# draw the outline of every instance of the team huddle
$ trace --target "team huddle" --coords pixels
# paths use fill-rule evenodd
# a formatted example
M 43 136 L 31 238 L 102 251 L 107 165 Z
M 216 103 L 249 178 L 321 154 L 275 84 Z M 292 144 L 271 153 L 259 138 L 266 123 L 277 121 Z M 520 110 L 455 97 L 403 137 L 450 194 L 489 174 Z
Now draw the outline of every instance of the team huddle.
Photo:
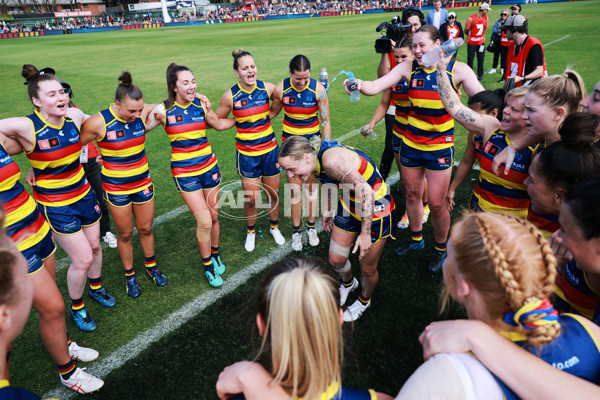
M 595 394 L 596 387 L 545 366 L 578 359 L 562 369 L 595 385 L 600 377 L 600 267 L 598 263 L 600 162 L 600 81 L 588 97 L 577 71 L 548 76 L 544 59 L 542 69 L 527 67 L 528 54 L 538 54 L 542 43 L 527 36 L 528 22 L 522 15 L 505 18 L 501 30 L 510 41 L 503 79 L 510 83 L 505 90 L 484 90 L 479 72 L 439 50 L 443 35 L 414 7 L 407 8 L 401 18 L 414 29 L 381 58 L 377 81 L 358 80 L 348 93 L 357 90 L 366 95 L 383 94 L 366 132 L 386 117 L 386 148 L 379 168 L 363 150 L 332 140 L 328 93 L 324 84 L 310 77 L 311 67 L 308 57 L 296 54 L 289 63 L 289 76 L 276 85 L 259 80 L 253 55 L 243 49 L 233 53 L 233 71 L 240 80 L 223 94 L 215 112 L 207 97 L 197 92 L 195 76 L 188 67 L 171 63 L 165 72 L 169 98 L 157 104 L 147 102 L 128 71 L 121 73 L 113 104 L 90 117 L 74 104 L 71 86 L 56 77 L 55 70 L 25 65 L 22 70 L 35 111 L 30 116 L 0 119 L 0 230 L 1 306 L 21 310 L 0 318 L 11 319 L 13 329 L 0 328 L 0 359 L 4 361 L 32 306 L 38 313 L 41 340 L 58 367 L 62 384 L 82 394 L 98 391 L 105 382 L 76 366 L 75 361 L 93 361 L 99 354 L 72 341 L 66 327 L 63 299 L 56 282 L 56 242 L 71 259 L 67 280 L 71 317 L 81 331 L 94 331 L 98 326 L 85 306 L 84 294 L 108 308 L 117 303 L 102 285 L 101 237 L 107 239 L 108 211 L 117 229 L 116 245 L 124 270 L 126 292 L 132 299 L 143 295 L 134 267 L 132 238 L 135 224 L 145 260 L 145 276 L 161 288 L 169 283 L 156 257 L 153 231 L 155 199 L 145 148 L 145 134 L 161 125 L 170 140 L 173 183 L 196 221 L 196 238 L 207 282 L 216 289 L 224 284 L 225 263 L 220 254 L 219 202 L 221 175 L 217 158 L 207 139 L 207 129 L 236 129 L 236 169 L 241 179 L 246 227 L 245 251 L 255 250 L 258 207 L 264 190 L 269 206 L 270 234 L 279 246 L 287 242 L 279 228 L 281 173 L 285 173 L 295 198 L 308 197 L 306 232 L 310 246 L 318 246 L 316 194 L 320 184 L 348 188 L 338 199 L 324 191 L 328 208 L 322 211 L 322 227 L 329 235 L 328 263 L 340 280 L 313 260 L 292 260 L 274 266 L 260 291 L 257 325 L 273 364 L 269 372 L 257 363 L 241 362 L 225 368 L 216 385 L 220 398 L 265 398 L 390 399 L 386 394 L 346 388 L 341 382 L 342 323 L 358 320 L 370 306 L 379 278 L 377 267 L 388 238 L 396 239 L 398 229 L 410 229 L 410 238 L 395 250 L 400 258 L 424 249 L 423 225 L 431 218 L 435 247 L 427 268 L 434 273 L 442 272 L 446 295 L 465 307 L 469 320 L 434 323 L 420 336 L 426 354 L 472 352 L 478 357 L 455 353 L 429 359 L 407 382 L 396 398 L 404 399 L 464 393 L 470 398 L 520 398 L 526 388 L 503 369 L 506 364 L 533 380 L 553 376 L 555 383 L 568 382 L 572 390 Z M 454 196 L 478 160 L 481 170 L 466 213 L 451 229 L 450 211 L 456 206 Z M 469 132 L 466 151 L 453 176 L 455 121 Z M 302 201 L 291 204 L 293 251 L 302 250 Z M 395 200 L 386 181 L 393 158 L 400 172 L 404 198 Z M 32 166 L 27 182 L 33 187 L 31 196 L 20 182 L 21 170 L 10 157 L 24 152 Z M 281 146 L 270 123 L 284 110 Z M 439 62 L 429 68 L 422 63 L 424 54 L 439 51 Z M 360 277 L 354 277 L 349 252 L 358 254 Z M 441 374 L 448 378 L 448 385 L 431 385 L 426 382 Z M 343 309 L 351 292 L 359 290 L 358 300 Z M 396 205 L 404 202 L 407 211 L 396 221 Z M 460 90 L 469 96 L 468 106 L 461 103 Z M 525 350 L 506 341 L 498 342 L 498 332 Z M 0 393 L 13 389 L 0 380 Z M 549 393 L 559 395 L 561 387 L 549 387 Z M 8 377 L 6 363 L 0 369 Z

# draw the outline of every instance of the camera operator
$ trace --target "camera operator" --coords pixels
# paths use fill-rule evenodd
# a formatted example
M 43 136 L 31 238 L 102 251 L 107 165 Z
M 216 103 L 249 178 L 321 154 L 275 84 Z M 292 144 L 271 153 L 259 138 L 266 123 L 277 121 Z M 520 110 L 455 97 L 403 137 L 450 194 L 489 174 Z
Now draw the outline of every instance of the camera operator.
M 396 43 L 400 43 L 406 35 L 411 37 L 416 30 L 425 24 L 425 17 L 418 7 L 411 6 L 406 8 L 402 14 L 401 23 L 397 15 L 390 23 L 383 23 L 377 28 L 380 32 L 383 24 L 386 28 L 386 35 L 376 41 L 375 47 L 377 52 L 382 52 L 381 59 L 377 71 L 378 77 L 381 77 L 389 72 L 396 64 L 394 53 Z M 395 106 L 390 103 L 385 118 L 386 135 L 385 142 L 385 147 L 383 151 L 379 168 L 380 172 L 385 181 L 390 171 L 392 163 L 394 160 L 393 141 L 393 131 L 395 119 Z M 384 38 L 388 39 L 391 45 L 386 48 Z

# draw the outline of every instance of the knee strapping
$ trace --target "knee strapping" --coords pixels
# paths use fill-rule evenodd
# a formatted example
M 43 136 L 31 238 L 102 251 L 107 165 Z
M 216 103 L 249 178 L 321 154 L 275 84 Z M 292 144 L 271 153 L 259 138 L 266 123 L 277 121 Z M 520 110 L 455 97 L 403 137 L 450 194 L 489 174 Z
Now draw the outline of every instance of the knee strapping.
M 341 276 L 345 274 L 350 271 L 351 271 L 351 264 L 349 260 L 346 260 L 346 262 L 343 267 L 338 268 L 334 267 L 334 270 Z
M 197 221 L 197 240 L 200 242 L 205 242 L 210 241 L 210 237 L 212 225 L 212 220 L 210 212 L 207 208 L 196 212 L 194 216 Z
M 341 245 L 333 240 L 330 240 L 330 245 L 329 252 L 343 257 L 347 259 L 350 253 L 351 247 L 352 246 L 345 246 Z

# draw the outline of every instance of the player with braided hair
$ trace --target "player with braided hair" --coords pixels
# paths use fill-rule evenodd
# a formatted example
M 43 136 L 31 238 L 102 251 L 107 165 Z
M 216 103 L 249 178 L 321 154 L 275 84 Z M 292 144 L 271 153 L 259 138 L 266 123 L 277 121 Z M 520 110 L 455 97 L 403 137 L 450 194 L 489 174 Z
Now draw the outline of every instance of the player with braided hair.
M 597 346 L 597 341 L 600 336 L 600 328 L 585 318 L 571 314 L 559 315 L 548 299 L 553 290 L 557 263 L 550 246 L 540 231 L 523 219 L 513 215 L 480 212 L 467 214 L 453 227 L 448 248 L 448 255 L 444 264 L 444 280 L 445 284 L 444 305 L 450 296 L 465 307 L 469 319 L 482 321 L 506 338 L 550 364 L 591 382 L 596 382 L 600 376 L 600 351 Z M 500 380 L 496 378 L 505 399 L 519 397 Z M 410 378 L 398 398 L 403 398 L 407 391 L 415 388 Z M 432 371 L 430 363 L 437 364 L 436 357 L 420 368 Z M 496 398 L 495 395 L 486 395 L 478 398 Z M 416 376 L 423 378 L 418 369 Z M 429 390 L 445 390 L 433 388 Z

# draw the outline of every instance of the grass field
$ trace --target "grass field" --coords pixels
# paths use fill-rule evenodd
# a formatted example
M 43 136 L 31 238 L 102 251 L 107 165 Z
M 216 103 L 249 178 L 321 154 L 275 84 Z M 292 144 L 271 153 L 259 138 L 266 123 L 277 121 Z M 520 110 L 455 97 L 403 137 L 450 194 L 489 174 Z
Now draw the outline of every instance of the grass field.
M 85 297 L 88 308 L 100 327 L 90 335 L 80 332 L 68 316 L 66 324 L 75 342 L 99 349 L 102 357 L 87 368 L 105 379 L 106 385 L 94 398 L 215 398 L 214 384 L 221 369 L 232 362 L 251 357 L 259 338 L 251 331 L 253 295 L 262 278 L 261 270 L 286 253 L 286 248 L 278 250 L 268 234 L 268 220 L 264 217 L 257 222 L 258 236 L 256 250 L 248 254 L 243 248 L 245 227 L 242 221 L 221 218 L 221 255 L 227 267 L 223 289 L 210 289 L 204 276 L 195 240 L 195 223 L 189 212 L 177 213 L 184 205 L 173 184 L 169 168 L 170 150 L 166 136 L 160 127 L 147 136 L 147 152 L 156 192 L 156 216 L 165 216 L 155 228 L 157 261 L 169 279 L 169 285 L 159 289 L 141 275 L 142 296 L 134 300 L 126 297 L 122 267 L 116 249 L 104 250 L 103 286 L 118 299 L 115 309 L 103 309 Z M 106 107 L 112 101 L 119 73 L 127 68 L 144 93 L 146 102 L 158 102 L 166 96 L 165 69 L 172 62 L 189 66 L 195 73 L 199 92 L 208 95 L 215 108 L 223 92 L 237 82 L 232 70 L 231 50 L 242 47 L 253 53 L 261 79 L 276 83 L 286 76 L 289 58 L 301 52 L 310 58 L 315 79 L 321 67 L 327 67 L 331 80 L 340 70 L 352 70 L 360 79 L 374 79 L 378 58 L 373 49 L 376 25 L 393 15 L 373 15 L 166 28 L 6 40 L 0 41 L 0 80 L 2 84 L 0 118 L 30 114 L 31 108 L 20 73 L 22 64 L 31 63 L 39 67 L 52 66 L 73 88 L 77 105 L 90 115 Z M 371 387 L 394 395 L 422 360 L 417 337 L 425 325 L 438 317 L 439 276 L 433 276 L 425 270 L 433 245 L 430 223 L 425 228 L 426 251 L 402 260 L 392 253 L 398 244 L 389 242 L 380 261 L 380 280 L 371 309 L 353 326 L 345 327 L 346 343 L 344 382 L 353 387 Z M 523 12 L 530 20 L 530 33 L 543 41 L 549 74 L 561 73 L 569 64 L 583 76 L 589 91 L 600 77 L 596 71 L 600 46 L 600 2 L 584 1 L 523 6 Z M 44 394 L 58 387 L 57 371 L 38 338 L 36 315 L 32 315 L 22 335 L 15 343 L 11 368 L 12 384 Z M 368 122 L 380 98 L 363 96 L 359 103 L 351 103 L 341 87 L 342 76 L 329 89 L 333 138 L 349 133 Z M 224 184 L 239 180 L 234 169 L 234 130 L 209 134 L 209 140 L 219 160 Z M 345 143 L 363 148 L 378 163 L 383 146 L 384 124 L 377 126 L 378 140 L 368 141 L 358 135 L 348 138 Z M 458 193 L 457 205 L 467 206 L 476 173 Z M 327 258 L 328 238 L 322 233 L 320 246 L 301 252 Z M 464 129 L 456 129 L 457 159 L 461 158 L 467 137 Z M 143 267 L 143 257 L 134 237 L 134 255 L 139 273 Z M 66 269 L 57 272 L 57 281 L 66 299 Z M 485 75 L 485 87 L 495 89 L 500 75 Z M 291 236 L 290 221 L 281 217 L 282 230 L 287 239 Z M 475 9 L 461 9 L 456 12 L 462 24 Z M 503 7 L 495 4 L 490 17 L 489 39 L 492 24 Z M 25 172 L 30 168 L 22 155 L 17 160 Z M 403 207 L 397 185 L 393 189 L 399 208 Z M 273 121 L 276 132 L 281 132 L 282 117 Z M 68 391 L 53 392 L 54 397 L 67 398 Z M 492 54 L 486 53 L 486 70 L 491 67 Z M 459 61 L 466 61 L 466 48 L 459 51 Z M 408 238 L 408 232 L 398 232 L 399 242 Z M 227 210 L 240 217 L 243 210 Z M 357 259 L 352 259 L 354 270 L 358 271 Z M 461 215 L 459 206 L 452 216 Z M 461 315 L 455 309 L 449 316 Z

